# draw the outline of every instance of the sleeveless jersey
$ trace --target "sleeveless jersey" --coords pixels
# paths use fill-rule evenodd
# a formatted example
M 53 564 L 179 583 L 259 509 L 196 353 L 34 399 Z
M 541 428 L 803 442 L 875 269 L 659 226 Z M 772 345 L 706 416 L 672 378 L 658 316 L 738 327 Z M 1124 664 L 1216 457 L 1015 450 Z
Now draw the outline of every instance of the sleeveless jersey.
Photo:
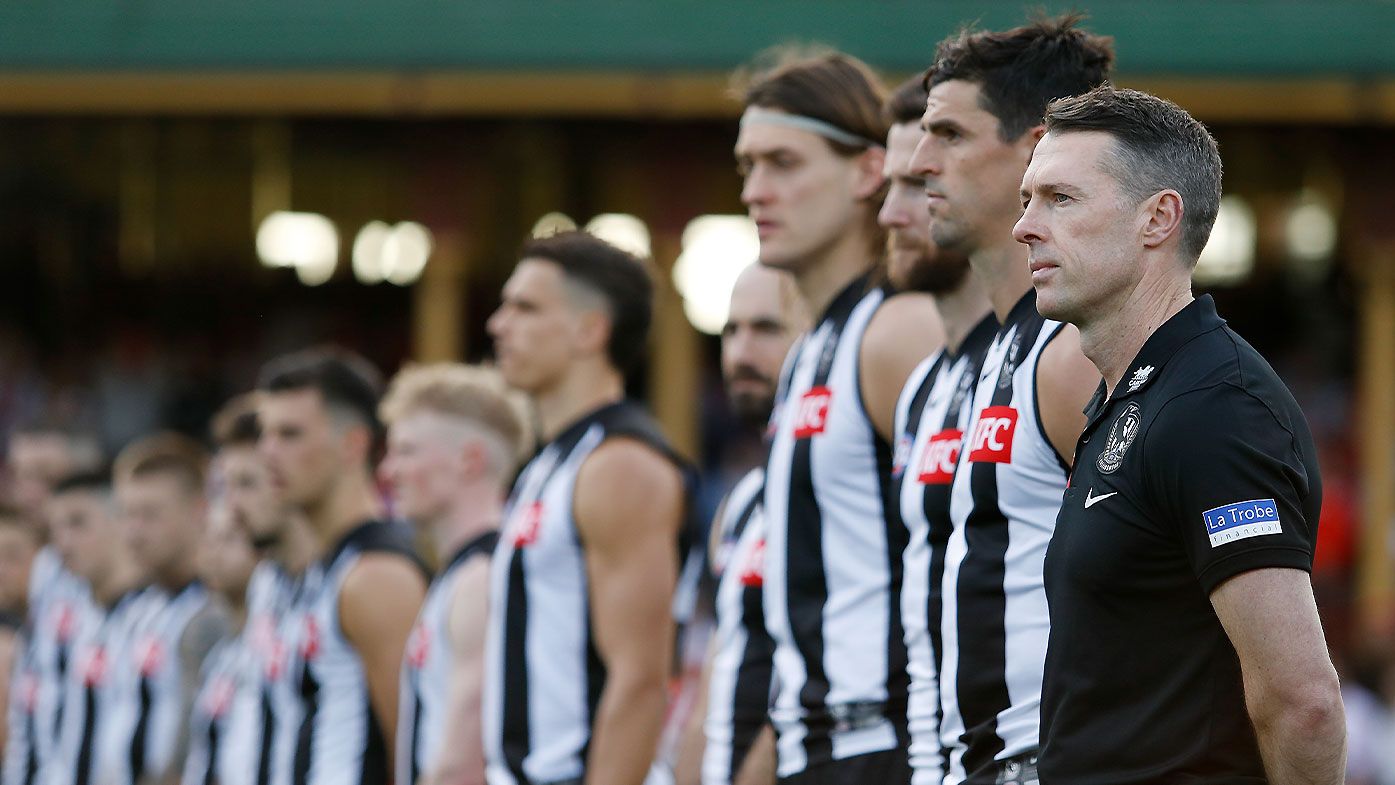
M 443 744 L 455 743 L 441 737 L 449 710 L 453 656 L 450 639 L 449 621 L 459 568 L 475 557 L 488 560 L 498 540 L 498 532 L 489 531 L 469 541 L 454 554 L 431 585 L 406 648 L 402 666 L 395 769 L 397 784 L 416 785 L 422 772 L 428 770 L 438 757 Z
M 911 375 L 898 401 L 894 430 L 898 435 L 893 473 L 903 518 L 910 536 L 903 558 L 902 616 L 910 677 L 908 724 L 911 737 L 910 753 L 915 785 L 937 785 L 943 777 L 944 765 L 940 739 L 939 664 L 942 651 L 940 625 L 945 548 L 953 529 L 949 511 L 952 482 L 970 416 L 973 393 L 985 353 L 997 328 L 997 320 L 990 315 L 973 328 L 955 354 L 944 350 L 924 360 Z
M 138 756 L 131 732 L 131 707 L 139 703 L 139 674 L 134 652 L 140 630 L 165 601 L 156 591 L 139 588 L 122 596 L 109 609 L 91 603 L 76 624 L 71 646 L 72 657 L 63 689 L 63 723 L 49 767 L 49 785 L 132 785 Z
M 1049 622 L 1043 580 L 1043 562 L 1065 487 L 1068 466 L 1046 438 L 1038 409 L 1037 367 L 1043 349 L 1063 327 L 1038 315 L 1034 289 L 1016 303 L 988 349 L 974 394 L 973 411 L 952 489 L 951 513 L 954 529 L 946 548 L 943 584 L 941 698 L 941 739 L 948 756 L 945 783 L 993 783 L 998 775 L 995 761 L 1034 751 L 1038 747 L 1040 698 Z
M 874 431 L 862 401 L 858 365 L 863 331 L 886 295 L 860 278 L 837 295 L 811 332 L 797 344 L 787 362 L 773 417 L 763 505 L 768 527 L 765 557 L 764 608 L 767 628 L 775 643 L 774 661 L 778 692 L 770 715 L 778 736 L 779 775 L 788 777 L 812 765 L 905 746 L 906 657 L 900 619 L 901 558 L 906 536 L 891 487 L 892 447 Z
M 51 544 L 37 551 L 31 566 L 27 608 L 22 645 L 17 647 L 7 708 L 8 735 L 4 751 L 2 785 L 33 785 L 42 780 L 45 766 L 55 755 L 54 746 L 63 723 L 64 691 L 72 655 L 71 647 L 80 621 L 88 611 L 89 593 L 86 584 L 66 569 Z
M 224 638 L 209 654 L 203 665 L 201 685 L 191 712 L 189 751 L 183 771 L 182 785 L 255 785 L 260 760 L 262 719 L 258 668 L 244 633 Z
M 290 785 L 295 747 L 303 714 L 299 693 L 299 685 L 294 678 L 294 659 L 290 644 L 303 621 L 299 598 L 305 583 L 304 576 L 291 577 L 278 565 L 268 560 L 260 563 L 253 572 L 247 591 L 247 621 L 242 635 L 249 659 L 250 678 L 257 696 L 257 722 L 255 727 L 254 780 L 255 785 Z
M 402 524 L 372 521 L 347 533 L 307 575 L 299 611 L 289 614 L 300 624 L 290 645 L 296 660 L 293 671 L 300 688 L 301 713 L 292 762 L 291 785 L 387 785 L 391 775 L 384 732 L 372 709 L 362 660 L 340 626 L 340 598 L 345 578 L 365 553 L 396 553 L 420 566 L 414 552 L 410 531 Z
M 730 492 L 721 511 L 717 549 L 711 556 L 712 572 L 717 581 L 715 606 L 716 620 L 709 679 L 708 709 L 704 726 L 706 738 L 702 768 L 702 780 L 705 785 L 728 785 L 733 779 L 767 719 L 771 699 L 773 642 L 766 631 L 762 603 L 763 563 L 765 543 L 765 525 L 760 509 L 764 479 L 763 467 L 749 471 Z
M 641 440 L 674 462 L 691 481 L 686 465 L 673 453 L 650 416 L 634 403 L 616 402 L 583 417 L 542 448 L 524 468 L 514 485 L 493 563 L 483 705 L 484 748 L 490 785 L 525 785 L 583 778 L 591 730 L 606 675 L 592 638 L 585 553 L 571 512 L 577 474 L 587 457 L 607 439 L 621 436 Z

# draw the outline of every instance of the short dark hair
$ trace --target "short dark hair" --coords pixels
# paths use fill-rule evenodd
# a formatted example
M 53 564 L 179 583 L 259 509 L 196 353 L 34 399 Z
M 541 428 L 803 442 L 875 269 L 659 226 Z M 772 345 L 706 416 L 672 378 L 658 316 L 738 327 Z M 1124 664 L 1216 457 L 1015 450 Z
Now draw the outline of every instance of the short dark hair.
M 213 417 L 210 423 L 210 430 L 214 443 L 218 449 L 255 446 L 260 437 L 260 423 L 257 416 L 255 393 L 245 393 L 229 399 Z
M 173 432 L 163 432 L 144 437 L 123 449 L 116 459 L 113 474 L 120 481 L 163 475 L 173 477 L 190 493 L 201 493 L 205 486 L 209 457 L 203 446 L 189 437 Z
M 813 49 L 784 46 L 768 50 L 760 55 L 753 66 L 737 74 L 743 106 L 755 106 L 815 118 L 876 144 L 881 144 L 886 137 L 889 124 L 881 113 L 886 90 L 871 68 L 855 57 L 829 49 Z M 835 152 L 847 158 L 862 152 L 867 148 L 826 139 Z
M 1082 94 L 1107 81 L 1114 61 L 1113 39 L 1088 33 L 1075 27 L 1084 17 L 1076 13 L 1053 18 L 1041 17 L 1026 25 L 1000 32 L 963 30 L 938 45 L 935 62 L 923 77 L 927 90 L 947 81 L 960 80 L 979 85 L 982 108 L 998 118 L 1000 139 L 1011 142 L 1042 122 L 1047 104 L 1054 99 Z
M 627 375 L 636 365 L 646 350 L 653 306 L 653 283 L 645 264 L 636 257 L 584 231 L 569 231 L 525 242 L 520 251 L 519 259 L 542 259 L 556 264 L 570 282 L 600 295 L 605 301 L 611 320 L 608 354 L 614 368 Z
M 890 125 L 910 123 L 918 123 L 924 115 L 929 92 L 924 76 L 916 76 L 906 80 L 896 87 L 884 104 L 883 110 L 886 121 Z
M 371 430 L 376 439 L 381 430 L 377 409 L 383 386 L 381 374 L 367 358 L 338 346 L 322 346 L 283 355 L 267 363 L 261 372 L 257 389 L 271 393 L 313 389 L 318 391 L 327 407 L 346 412 Z
M 70 417 L 64 417 L 50 411 L 19 423 L 11 432 L 11 438 L 20 437 L 29 437 L 34 438 L 51 437 L 63 441 L 74 471 L 82 470 L 87 471 L 95 470 L 103 465 L 105 458 L 100 439 L 95 432 L 74 423 Z
M 1207 128 L 1175 103 L 1137 90 L 1115 88 L 1106 84 L 1082 95 L 1052 102 L 1046 113 L 1046 132 L 1058 134 L 1091 131 L 1106 133 L 1114 138 L 1113 155 L 1104 165 L 1129 197 L 1139 202 L 1167 188 L 1180 193 L 1184 208 L 1181 230 L 1181 248 L 1194 263 L 1206 245 L 1220 208 L 1223 168 L 1217 144 Z

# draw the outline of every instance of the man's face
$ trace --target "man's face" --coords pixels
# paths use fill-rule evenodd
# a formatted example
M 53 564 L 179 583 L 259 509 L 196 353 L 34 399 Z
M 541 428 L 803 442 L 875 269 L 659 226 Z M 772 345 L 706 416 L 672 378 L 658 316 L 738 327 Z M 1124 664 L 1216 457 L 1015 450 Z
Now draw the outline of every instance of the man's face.
M 768 418 L 773 405 L 779 373 L 792 343 L 804 327 L 805 317 L 793 297 L 782 294 L 782 284 L 787 284 L 786 273 L 757 264 L 743 270 L 733 287 L 728 319 L 723 328 L 721 343 L 721 366 L 728 399 L 733 412 L 747 422 L 761 424 Z
M 578 305 L 561 268 L 553 262 L 542 259 L 523 259 L 503 287 L 500 305 L 487 322 L 487 329 L 493 340 L 497 366 L 507 383 L 515 388 L 531 394 L 547 389 L 562 378 L 572 359 L 580 349 L 579 339 L 585 314 Z
M 1115 306 L 1137 285 L 1140 274 L 1141 233 L 1148 220 L 1141 207 L 1128 198 L 1104 166 L 1113 150 L 1113 138 L 1101 132 L 1073 132 L 1060 135 L 1050 134 L 1043 138 L 1022 181 L 1020 198 L 1025 210 L 1012 235 L 1030 247 L 1029 263 L 1039 311 L 1048 318 L 1079 323 Z
M 1035 135 L 1029 131 L 1013 142 L 1002 142 L 998 118 L 980 106 L 980 86 L 961 80 L 952 80 L 932 87 L 921 126 L 926 131 L 911 160 L 911 172 L 925 178 L 931 222 L 931 235 L 938 247 L 968 255 L 1006 240 L 1022 210 L 1017 191 L 1035 143 Z
M 936 247 L 931 237 L 930 218 L 924 178 L 911 172 L 910 161 L 924 133 L 917 123 L 900 123 L 892 126 L 888 135 L 885 171 L 890 187 L 878 217 L 879 222 L 888 232 L 888 275 L 893 285 L 904 291 L 925 291 L 938 294 L 956 291 L 968 273 L 968 259 L 961 254 L 942 251 Z
M 756 122 L 742 126 L 734 149 L 739 171 L 743 177 L 742 200 L 757 228 L 760 243 L 759 262 L 778 269 L 798 271 L 852 231 L 864 213 L 862 203 L 880 183 L 873 183 L 871 189 L 859 167 L 859 156 L 848 158 L 836 154 L 825 139 L 813 133 L 783 126 Z
M 217 468 L 222 484 L 220 503 L 233 523 L 240 528 L 257 547 L 270 547 L 281 539 L 290 514 L 282 505 L 280 498 L 274 487 L 266 461 L 252 445 L 238 445 L 223 448 L 217 456 Z
M 181 574 L 185 569 L 184 564 L 196 551 L 202 535 L 206 506 L 201 492 L 190 488 L 176 475 L 162 472 L 141 476 L 123 478 L 116 484 L 116 497 L 131 554 L 147 579 L 158 581 L 167 576 Z
M 416 411 L 393 423 L 388 432 L 388 451 L 379 469 L 380 477 L 390 485 L 398 511 L 415 525 L 433 523 L 448 515 L 462 484 L 469 477 L 466 456 L 468 437 L 466 430 L 456 419 L 427 411 Z
M 245 596 L 248 584 L 258 561 L 257 554 L 245 529 L 236 522 L 225 499 L 220 499 L 210 506 L 208 524 L 199 547 L 199 574 L 210 589 L 226 597 L 233 598 L 240 602 Z
M 29 530 L 30 522 L 17 519 L 0 523 L 0 609 L 13 610 L 23 608 L 26 602 L 31 564 L 38 547 L 35 533 Z
M 11 494 L 15 505 L 27 515 L 36 520 L 40 520 L 51 489 L 55 483 L 72 470 L 72 464 L 65 438 L 56 434 L 33 433 L 15 435 L 10 443 L 9 460 L 11 472 Z
M 89 583 L 104 581 L 115 560 L 128 557 L 127 547 L 110 501 L 99 493 L 86 491 L 72 491 L 51 497 L 46 508 L 52 541 L 65 566 L 76 575 Z
M 283 505 L 302 510 L 317 506 L 327 498 L 340 474 L 352 468 L 347 457 L 346 426 L 336 421 L 318 389 L 306 388 L 266 393 L 259 396 L 258 415 L 262 428 L 258 449 L 266 464 L 273 489 Z

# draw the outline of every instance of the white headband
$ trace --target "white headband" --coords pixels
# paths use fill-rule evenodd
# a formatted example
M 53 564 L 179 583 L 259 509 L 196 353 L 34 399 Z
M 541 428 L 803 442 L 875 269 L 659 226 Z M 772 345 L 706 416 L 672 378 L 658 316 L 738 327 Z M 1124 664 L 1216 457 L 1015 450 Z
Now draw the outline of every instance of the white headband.
M 798 115 L 751 105 L 744 112 L 740 121 L 740 128 L 752 124 L 763 124 L 784 126 L 812 133 L 841 144 L 854 147 L 882 149 L 883 144 L 852 133 L 820 119 L 802 115 Z

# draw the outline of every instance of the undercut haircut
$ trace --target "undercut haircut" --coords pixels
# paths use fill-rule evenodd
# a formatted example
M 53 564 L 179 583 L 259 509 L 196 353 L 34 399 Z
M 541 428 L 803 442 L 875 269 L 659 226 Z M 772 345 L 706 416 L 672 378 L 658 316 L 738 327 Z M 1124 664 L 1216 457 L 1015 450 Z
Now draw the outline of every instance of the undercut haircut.
M 117 482 L 121 482 L 158 476 L 174 477 L 188 494 L 200 494 L 204 491 L 207 478 L 209 455 L 202 445 L 187 436 L 172 432 L 163 432 L 142 438 L 122 450 L 115 461 L 113 474 Z
M 382 431 L 377 416 L 377 408 L 383 385 L 381 375 L 372 363 L 357 353 L 335 346 L 325 346 L 303 350 L 278 357 L 265 365 L 260 375 L 258 390 L 271 393 L 290 392 L 311 389 L 319 392 L 325 406 L 334 413 L 346 415 L 372 431 L 375 441 Z
M 1026 25 L 1000 32 L 964 30 L 938 44 L 935 61 L 923 78 L 927 90 L 948 81 L 961 80 L 979 86 L 981 108 L 998 118 L 1000 140 L 1011 143 L 1042 122 L 1047 105 L 1053 100 L 1082 94 L 1107 81 L 1114 62 L 1113 39 L 1085 32 L 1077 27 L 1084 15 L 1068 14 L 1053 18 L 1041 17 Z
M 758 56 L 752 67 L 738 72 L 735 83 L 743 105 L 779 110 L 790 114 L 814 118 L 861 138 L 879 143 L 886 138 L 889 126 L 881 110 L 887 93 L 871 67 L 854 57 L 825 47 L 802 47 L 784 46 L 770 49 Z M 851 145 L 825 138 L 832 149 L 842 157 L 851 157 L 867 150 L 865 146 Z
M 0 502 L 0 529 L 7 528 L 17 530 L 27 535 L 37 545 L 42 541 L 43 535 L 39 527 L 20 509 L 6 503 Z
M 647 347 L 653 307 L 653 283 L 645 263 L 633 255 L 584 231 L 564 231 L 549 237 L 532 239 L 524 243 L 519 254 L 520 260 L 539 259 L 558 265 L 569 284 L 601 299 L 611 322 L 607 353 L 614 368 L 626 377 L 637 366 Z
M 1173 102 L 1136 90 L 1115 88 L 1106 84 L 1082 95 L 1053 102 L 1046 111 L 1046 132 L 1058 135 L 1075 132 L 1102 132 L 1114 138 L 1111 152 L 1103 166 L 1135 204 L 1165 189 L 1173 189 L 1182 197 L 1181 249 L 1193 266 L 1206 245 L 1218 214 L 1221 196 L 1223 169 L 1218 145 L 1206 127 Z
M 255 447 L 260 437 L 260 423 L 257 416 L 255 393 L 244 393 L 231 399 L 215 414 L 210 423 L 210 431 L 217 449 L 224 449 L 242 447 Z
M 380 417 L 388 427 L 417 413 L 430 413 L 461 421 L 483 432 L 486 437 L 497 445 L 496 468 L 501 476 L 509 475 L 532 446 L 526 406 L 521 395 L 509 388 L 499 373 L 491 368 L 453 363 L 436 363 L 427 365 L 408 365 L 394 377 L 380 407 Z
M 896 87 L 886 101 L 883 108 L 885 120 L 890 125 L 894 125 L 920 122 L 925 113 L 929 91 L 924 76 L 916 76 L 906 80 Z

